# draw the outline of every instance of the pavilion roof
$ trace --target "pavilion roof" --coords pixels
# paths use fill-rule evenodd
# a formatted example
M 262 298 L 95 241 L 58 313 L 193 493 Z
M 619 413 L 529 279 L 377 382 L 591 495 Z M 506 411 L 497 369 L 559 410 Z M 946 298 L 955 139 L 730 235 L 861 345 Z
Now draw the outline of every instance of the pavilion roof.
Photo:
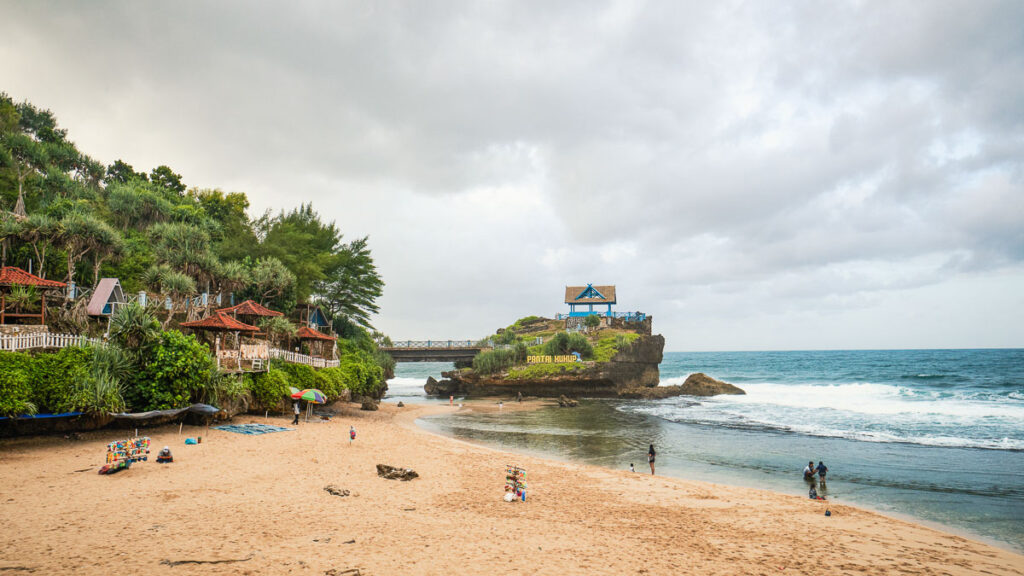
M 61 282 L 43 279 L 19 268 L 11 266 L 0 268 L 0 286 L 11 286 L 15 285 L 34 286 L 38 286 L 44 288 L 65 288 L 66 284 Z
M 271 310 L 250 299 L 231 307 L 220 309 L 219 312 L 231 313 L 246 316 L 284 316 L 282 312 Z
M 258 332 L 258 327 L 243 323 L 229 316 L 222 311 L 218 311 L 204 319 L 195 321 L 182 323 L 181 326 L 195 329 L 221 331 Z
M 587 286 L 566 286 L 565 291 L 565 304 L 616 304 L 616 288 L 614 285 L 606 286 L 597 286 L 588 284 Z
M 296 332 L 296 337 L 301 340 L 313 340 L 336 341 L 336 338 L 317 331 L 307 326 L 303 326 Z

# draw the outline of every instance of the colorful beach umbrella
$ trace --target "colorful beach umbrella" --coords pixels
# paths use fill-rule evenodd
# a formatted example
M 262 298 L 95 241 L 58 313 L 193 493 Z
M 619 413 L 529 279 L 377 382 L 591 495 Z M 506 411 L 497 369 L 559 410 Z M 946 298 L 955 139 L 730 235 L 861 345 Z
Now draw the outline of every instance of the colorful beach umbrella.
M 294 395 L 300 393 L 300 391 L 297 387 L 289 386 L 289 395 L 293 396 L 294 398 Z
M 290 396 L 294 399 L 303 400 L 308 402 L 320 404 L 326 403 L 326 397 L 319 389 L 307 389 L 294 393 Z

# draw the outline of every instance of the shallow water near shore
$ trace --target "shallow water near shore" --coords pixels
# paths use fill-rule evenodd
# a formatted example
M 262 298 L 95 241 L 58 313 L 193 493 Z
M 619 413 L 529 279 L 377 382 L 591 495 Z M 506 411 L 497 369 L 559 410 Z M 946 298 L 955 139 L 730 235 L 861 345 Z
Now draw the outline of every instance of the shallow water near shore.
M 658 401 L 585 400 L 574 410 L 547 407 L 536 410 L 443 415 L 420 420 L 423 426 L 436 432 L 511 450 L 622 470 L 634 463 L 637 473 L 650 473 L 646 460 L 647 444 L 654 443 L 658 452 L 657 473 L 730 485 L 758 487 L 805 497 L 808 487 L 799 474 L 808 460 L 824 460 L 830 469 L 827 486 L 819 491 L 831 499 L 944 526 L 1020 551 L 1024 549 L 1024 350 L 934 351 L 711 353 L 668 353 L 661 367 L 663 384 L 678 383 L 691 372 L 702 371 L 747 389 L 746 397 L 676 398 Z M 400 364 L 397 377 L 389 383 L 389 400 L 448 402 L 423 396 L 422 384 L 428 375 L 437 376 L 450 365 Z

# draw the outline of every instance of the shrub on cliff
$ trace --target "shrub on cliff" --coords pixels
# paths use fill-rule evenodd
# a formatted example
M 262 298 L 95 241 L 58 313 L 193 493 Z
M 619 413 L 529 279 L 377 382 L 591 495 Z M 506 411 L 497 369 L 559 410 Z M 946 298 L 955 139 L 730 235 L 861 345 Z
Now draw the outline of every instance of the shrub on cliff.
M 31 392 L 28 375 L 23 370 L 1 370 L 0 375 L 0 415 L 9 416 L 15 416 L 25 414 L 32 414 L 36 412 L 36 408 L 29 400 Z
M 528 353 L 528 349 L 522 342 L 518 342 L 514 347 L 497 349 L 479 353 L 473 358 L 473 369 L 476 373 L 487 375 L 502 372 L 513 366 L 525 362 Z
M 194 335 L 187 336 L 175 330 L 160 333 L 158 340 L 141 356 L 142 366 L 128 382 L 127 395 L 131 409 L 135 411 L 162 410 L 187 406 L 192 400 L 192 395 L 205 387 L 215 371 L 215 364 L 209 353 L 208 346 L 197 341 Z
M 560 332 L 545 343 L 545 354 L 553 356 L 566 355 L 572 352 L 577 352 L 585 359 L 590 359 L 593 355 L 593 349 L 588 339 L 580 333 L 572 333 Z

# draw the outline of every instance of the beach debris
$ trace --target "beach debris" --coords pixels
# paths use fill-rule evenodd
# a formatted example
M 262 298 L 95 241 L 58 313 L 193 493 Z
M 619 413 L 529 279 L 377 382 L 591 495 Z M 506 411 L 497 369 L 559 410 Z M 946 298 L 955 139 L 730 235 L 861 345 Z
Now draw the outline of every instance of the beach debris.
M 248 557 L 239 559 L 207 560 L 195 560 L 191 559 L 181 560 L 166 560 L 168 559 L 161 560 L 160 564 L 170 566 L 175 566 L 187 564 L 221 564 L 243 562 L 248 561 L 254 558 L 254 554 L 250 554 Z
M 325 576 L 361 576 L 361 570 L 358 568 L 352 568 L 339 571 L 338 569 L 330 569 L 324 572 Z
M 406 468 L 400 468 L 382 464 L 378 464 L 376 465 L 378 477 L 379 476 L 386 479 L 395 479 L 403 481 L 409 481 L 420 476 L 412 469 Z
M 577 407 L 579 403 L 575 400 L 570 398 L 564 395 L 561 395 L 558 400 L 559 407 Z
M 345 541 L 344 544 L 352 544 L 356 543 L 356 541 L 355 539 L 351 539 L 353 540 Z
M 71 432 L 69 433 L 64 435 L 64 439 L 69 440 L 77 441 L 82 439 L 82 436 L 77 432 Z
M 323 490 L 334 496 L 345 497 L 350 495 L 350 491 L 346 489 L 341 489 L 335 485 L 329 484 L 323 488 Z
M 378 403 L 372 399 L 365 399 L 362 403 L 361 410 L 368 411 L 375 411 L 379 409 Z

